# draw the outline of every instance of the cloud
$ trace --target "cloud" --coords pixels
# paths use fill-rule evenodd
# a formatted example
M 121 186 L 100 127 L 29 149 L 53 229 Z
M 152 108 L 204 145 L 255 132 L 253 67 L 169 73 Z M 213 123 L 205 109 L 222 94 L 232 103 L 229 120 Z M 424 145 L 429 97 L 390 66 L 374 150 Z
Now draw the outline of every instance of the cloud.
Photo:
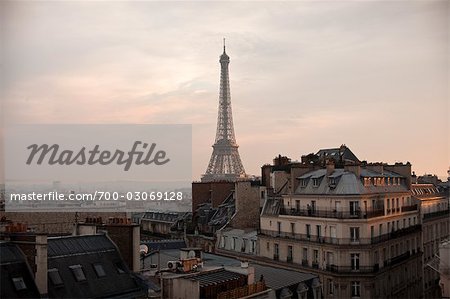
M 222 38 L 227 37 L 227 51 L 230 56 L 231 92 L 236 134 L 246 172 L 257 174 L 261 165 L 280 152 L 296 157 L 323 147 L 332 147 L 345 143 L 354 148 L 357 155 L 376 161 L 410 160 L 417 173 L 434 172 L 444 176 L 450 160 L 448 154 L 448 17 L 448 1 L 408 2 L 404 1 L 328 2 L 111 2 L 2 2 L 2 36 L 4 43 L 2 55 L 3 91 L 7 122 L 124 123 L 192 123 L 194 127 L 194 178 L 199 178 L 208 162 L 215 134 L 220 73 L 218 59 L 222 49 Z

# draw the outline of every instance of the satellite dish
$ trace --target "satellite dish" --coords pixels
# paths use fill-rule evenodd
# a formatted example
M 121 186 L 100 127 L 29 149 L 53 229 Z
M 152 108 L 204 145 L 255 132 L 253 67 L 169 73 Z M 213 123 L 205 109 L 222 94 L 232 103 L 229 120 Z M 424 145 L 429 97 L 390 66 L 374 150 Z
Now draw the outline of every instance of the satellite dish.
M 143 254 L 147 254 L 148 252 L 148 246 L 144 244 L 140 245 L 140 253 Z
M 196 256 L 195 251 L 191 250 L 188 252 L 188 258 L 195 258 Z

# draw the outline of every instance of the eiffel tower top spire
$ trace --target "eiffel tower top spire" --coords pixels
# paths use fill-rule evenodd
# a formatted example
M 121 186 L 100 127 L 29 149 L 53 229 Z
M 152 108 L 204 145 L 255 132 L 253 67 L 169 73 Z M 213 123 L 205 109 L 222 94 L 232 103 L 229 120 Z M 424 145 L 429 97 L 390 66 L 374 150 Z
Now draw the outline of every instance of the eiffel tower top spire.
M 226 53 L 225 42 L 224 38 L 224 50 L 219 60 L 221 67 L 219 99 L 219 107 L 215 142 L 213 146 L 213 152 L 207 169 L 205 174 L 202 178 L 202 181 L 233 181 L 245 176 L 245 171 L 238 152 L 238 146 L 236 142 L 234 130 L 231 105 L 231 101 L 228 66 L 230 62 L 230 58 Z

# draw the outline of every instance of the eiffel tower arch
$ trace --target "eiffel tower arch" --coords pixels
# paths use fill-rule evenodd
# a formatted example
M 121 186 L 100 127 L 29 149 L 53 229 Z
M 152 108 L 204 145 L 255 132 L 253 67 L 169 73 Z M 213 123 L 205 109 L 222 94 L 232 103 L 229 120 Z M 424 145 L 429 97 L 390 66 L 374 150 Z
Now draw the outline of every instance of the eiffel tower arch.
M 201 180 L 205 182 L 214 181 L 235 181 L 241 178 L 245 178 L 245 171 L 240 158 L 236 141 L 234 130 L 232 114 L 230 88 L 228 66 L 230 62 L 230 57 L 226 54 L 225 43 L 224 39 L 224 44 L 223 53 L 220 57 L 221 72 L 220 81 L 219 106 L 216 136 L 212 154 L 206 171 Z

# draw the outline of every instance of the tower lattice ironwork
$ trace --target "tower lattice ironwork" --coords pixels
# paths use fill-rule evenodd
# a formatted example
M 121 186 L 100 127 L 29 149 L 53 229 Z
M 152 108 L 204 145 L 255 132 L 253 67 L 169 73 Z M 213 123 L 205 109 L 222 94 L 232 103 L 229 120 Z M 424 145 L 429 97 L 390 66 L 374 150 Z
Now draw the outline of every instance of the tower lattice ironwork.
M 223 53 L 220 57 L 221 72 L 220 81 L 219 106 L 216 136 L 211 157 L 206 173 L 202 176 L 202 181 L 235 181 L 241 178 L 245 177 L 245 171 L 240 158 L 236 141 L 233 124 L 231 102 L 229 76 L 228 66 L 230 62 L 230 59 L 225 50 L 225 39 L 224 44 Z

